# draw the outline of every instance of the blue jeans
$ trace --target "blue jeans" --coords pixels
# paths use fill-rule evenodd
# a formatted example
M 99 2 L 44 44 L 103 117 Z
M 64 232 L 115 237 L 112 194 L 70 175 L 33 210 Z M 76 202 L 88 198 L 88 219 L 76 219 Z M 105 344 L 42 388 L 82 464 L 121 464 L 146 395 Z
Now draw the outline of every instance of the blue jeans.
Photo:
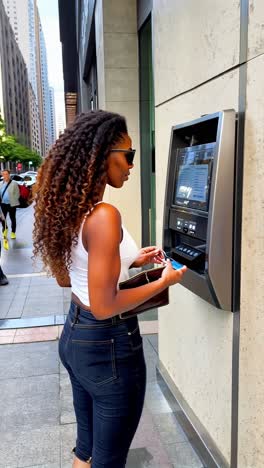
M 73 400 L 77 423 L 77 438 L 75 452 L 77 457 L 83 461 L 92 461 L 92 468 L 125 468 L 128 451 L 137 428 L 143 408 L 146 384 L 146 370 L 141 337 L 139 330 L 137 317 L 121 320 L 117 316 L 112 318 L 99 321 L 95 319 L 91 312 L 84 310 L 72 302 L 68 316 L 59 343 L 59 352 L 62 363 L 68 371 L 72 386 Z

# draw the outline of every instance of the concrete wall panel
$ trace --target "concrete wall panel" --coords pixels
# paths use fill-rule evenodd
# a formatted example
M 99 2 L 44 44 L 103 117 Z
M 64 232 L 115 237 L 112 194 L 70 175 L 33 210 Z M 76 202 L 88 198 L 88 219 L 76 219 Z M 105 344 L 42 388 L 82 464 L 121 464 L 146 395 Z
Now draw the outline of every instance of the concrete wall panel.
M 170 306 L 159 311 L 159 355 L 160 359 L 186 401 L 211 436 L 226 459 L 230 459 L 231 419 L 232 347 L 232 333 L 233 317 L 231 313 L 218 310 L 178 284 L 170 289 Z M 162 242 L 163 207 L 170 136 L 172 126 L 198 117 L 203 114 L 215 112 L 222 109 L 233 108 L 237 109 L 238 97 L 238 72 L 234 71 L 207 84 L 156 109 L 156 144 L 157 166 L 157 222 L 158 244 Z
M 249 0 L 249 14 L 248 37 L 248 59 L 251 59 L 261 54 L 263 54 L 264 50 L 264 4 L 263 0 Z
M 242 246 L 242 265 L 240 335 L 240 367 L 239 390 L 239 451 L 238 466 L 242 468 L 262 468 L 264 464 L 264 389 L 263 385 L 264 367 L 263 357 L 264 353 L 264 279 L 264 194 L 263 190 L 264 174 L 264 161 L 263 157 L 264 137 L 264 100 L 263 87 L 264 59 L 262 55 L 248 63 L 247 101 L 246 116 L 245 143 L 244 174 L 243 209 Z
M 183 1 L 167 0 L 153 0 L 153 23 L 155 86 L 155 104 L 158 104 L 196 86 L 238 64 L 239 58 L 239 34 L 240 0 L 187 0 Z
M 137 149 L 137 153 L 135 159 L 135 166 L 131 171 L 131 175 L 129 180 L 120 191 L 110 188 L 107 189 L 104 199 L 118 207 L 121 213 L 123 222 L 139 246 L 141 246 L 141 202 L 140 179 L 139 122 L 139 96 L 138 73 L 138 49 L 137 26 L 137 17 L 136 0 L 125 2 L 121 0 L 104 0 L 102 14 L 104 23 L 103 28 L 103 41 L 104 63 L 103 75 L 104 79 L 104 90 L 102 94 L 105 98 L 104 109 L 119 113 L 127 118 L 128 130 L 133 142 L 133 147 Z M 98 75 L 98 82 L 101 78 Z M 99 94 L 99 104 L 101 101 Z

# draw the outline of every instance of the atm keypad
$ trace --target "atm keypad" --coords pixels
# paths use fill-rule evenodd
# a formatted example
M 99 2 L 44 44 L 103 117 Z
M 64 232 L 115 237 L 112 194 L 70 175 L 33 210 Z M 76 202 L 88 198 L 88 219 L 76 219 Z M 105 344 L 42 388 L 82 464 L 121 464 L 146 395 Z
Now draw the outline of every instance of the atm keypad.
M 179 244 L 175 249 L 176 252 L 182 255 L 191 260 L 196 258 L 203 253 L 189 246 L 183 245 L 185 244 Z

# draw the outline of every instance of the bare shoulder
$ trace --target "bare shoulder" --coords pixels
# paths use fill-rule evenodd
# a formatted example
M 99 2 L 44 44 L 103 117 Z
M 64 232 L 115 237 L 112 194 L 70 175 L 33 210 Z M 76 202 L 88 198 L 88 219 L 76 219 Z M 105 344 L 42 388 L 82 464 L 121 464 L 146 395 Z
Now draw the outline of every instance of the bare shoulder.
M 117 224 L 119 227 L 121 224 L 121 216 L 119 210 L 111 204 L 103 202 L 104 203 L 97 204 L 90 215 L 87 216 L 86 226 L 92 226 L 99 223 L 103 225 L 105 224 L 109 226 L 109 222 L 111 224 Z
M 120 213 L 117 208 L 110 204 L 106 203 L 99 203 L 94 209 L 91 214 L 87 216 L 86 221 L 83 228 L 83 237 L 84 245 L 88 248 L 89 244 L 91 247 L 91 242 L 100 243 L 104 245 L 112 241 L 119 244 L 121 237 L 121 217 Z

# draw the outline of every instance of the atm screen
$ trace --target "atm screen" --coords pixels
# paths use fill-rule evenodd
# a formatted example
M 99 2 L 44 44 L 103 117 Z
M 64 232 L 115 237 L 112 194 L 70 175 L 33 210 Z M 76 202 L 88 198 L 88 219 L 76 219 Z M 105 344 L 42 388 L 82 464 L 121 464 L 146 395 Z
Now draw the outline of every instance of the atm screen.
M 202 145 L 178 149 L 177 148 L 176 178 L 174 200 L 175 204 L 189 208 L 207 211 L 208 209 L 209 190 L 210 186 L 211 171 L 213 159 L 213 149 L 211 144 L 209 145 Z

